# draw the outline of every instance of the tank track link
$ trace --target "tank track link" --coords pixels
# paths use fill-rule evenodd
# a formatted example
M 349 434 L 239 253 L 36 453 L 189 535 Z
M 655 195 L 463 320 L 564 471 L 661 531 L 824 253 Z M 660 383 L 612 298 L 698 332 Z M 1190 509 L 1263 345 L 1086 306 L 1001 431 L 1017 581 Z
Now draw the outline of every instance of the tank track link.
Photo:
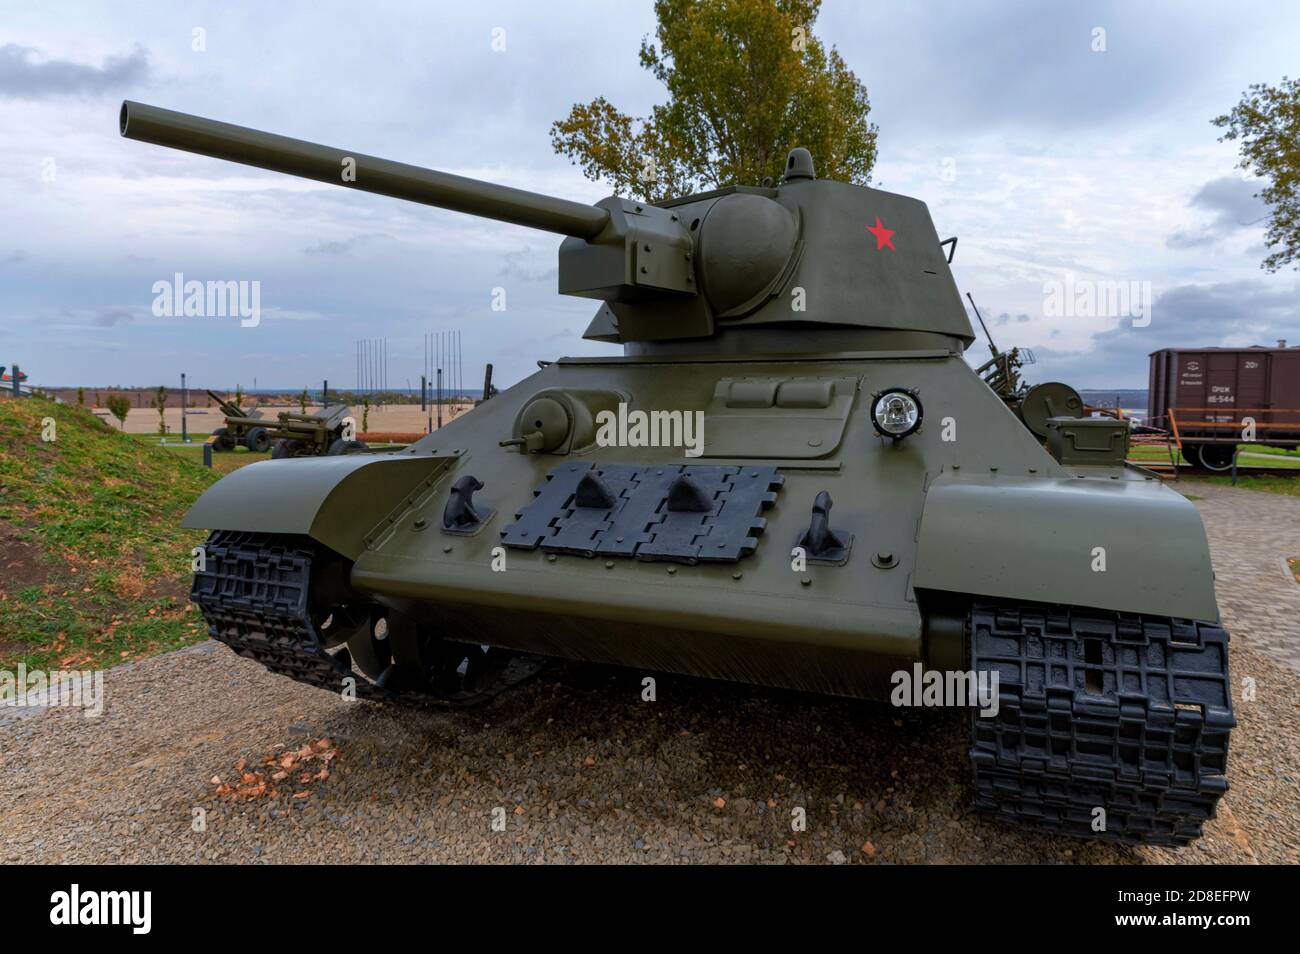
M 1217 800 L 1227 790 L 1226 767 L 1230 729 L 1234 726 L 1227 657 L 1228 633 L 1217 624 L 1072 608 L 976 604 L 968 616 L 967 633 L 973 672 L 997 671 L 1000 696 L 998 715 L 987 718 L 972 709 L 972 749 L 976 808 L 1023 827 L 1134 844 L 1184 845 L 1201 835 L 1203 821 L 1214 817 Z M 1105 810 L 1105 830 L 1094 830 L 1097 807 Z
M 540 657 L 516 653 L 486 679 L 469 688 L 451 692 L 383 686 L 354 670 L 347 652 L 328 651 L 310 615 L 309 600 L 313 561 L 318 555 L 318 544 L 306 537 L 239 531 L 213 531 L 204 545 L 204 569 L 195 572 L 190 596 L 205 617 L 211 637 L 276 674 L 341 695 L 347 687 L 359 698 L 416 707 L 463 708 L 482 704 L 538 672 L 546 662 Z

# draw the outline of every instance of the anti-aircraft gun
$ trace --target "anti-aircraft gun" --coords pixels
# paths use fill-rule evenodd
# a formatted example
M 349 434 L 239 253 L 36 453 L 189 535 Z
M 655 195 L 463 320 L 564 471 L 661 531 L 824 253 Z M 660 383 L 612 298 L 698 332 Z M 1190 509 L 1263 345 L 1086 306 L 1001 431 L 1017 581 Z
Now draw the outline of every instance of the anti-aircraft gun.
M 1037 437 L 1046 441 L 1057 439 L 1073 442 L 1086 428 L 1085 444 L 1103 444 L 1111 455 L 1127 452 L 1127 431 L 1122 427 L 1099 421 L 1079 422 L 1086 409 L 1081 397 L 1073 387 L 1061 382 L 1046 382 L 1031 386 L 1021 380 L 1021 370 L 1025 365 L 1036 363 L 1032 350 L 1015 347 L 1005 352 L 998 349 L 972 296 L 968 291 L 967 297 L 988 341 L 991 357 L 974 370 L 984 381 Z M 1067 431 L 1055 434 L 1063 426 Z
M 1079 419 L 1055 416 L 1057 437 L 1045 448 L 962 358 L 974 335 L 925 204 L 909 197 L 817 177 L 806 149 L 790 151 L 780 183 L 732 186 L 657 203 L 612 197 L 590 206 L 129 102 L 119 116 L 125 137 L 560 234 L 558 291 L 600 301 L 586 338 L 623 345 L 623 355 L 558 359 L 402 451 L 261 464 L 228 474 L 197 500 L 184 525 L 212 530 L 192 592 L 213 637 L 277 673 L 337 692 L 403 704 L 455 706 L 486 700 L 538 669 L 540 657 L 559 657 L 898 702 L 900 681 L 937 682 L 947 704 L 971 704 L 971 760 L 976 806 L 1003 819 L 1078 836 L 1182 844 L 1197 836 L 1224 790 L 1233 706 L 1205 533 L 1193 504 L 1124 462 L 1123 448 Z M 901 697 L 922 705 L 919 684 Z

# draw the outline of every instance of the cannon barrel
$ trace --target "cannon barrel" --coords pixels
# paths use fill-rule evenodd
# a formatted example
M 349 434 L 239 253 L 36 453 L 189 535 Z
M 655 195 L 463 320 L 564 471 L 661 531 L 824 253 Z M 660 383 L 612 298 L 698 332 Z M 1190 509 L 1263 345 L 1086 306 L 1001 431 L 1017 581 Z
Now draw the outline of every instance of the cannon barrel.
M 357 153 L 126 100 L 120 111 L 120 133 L 124 137 L 323 182 L 590 240 L 605 228 L 610 213 L 598 207 Z
M 206 392 L 218 405 L 227 416 L 243 416 L 244 412 L 238 405 L 233 402 L 223 398 L 218 394 L 209 389 Z

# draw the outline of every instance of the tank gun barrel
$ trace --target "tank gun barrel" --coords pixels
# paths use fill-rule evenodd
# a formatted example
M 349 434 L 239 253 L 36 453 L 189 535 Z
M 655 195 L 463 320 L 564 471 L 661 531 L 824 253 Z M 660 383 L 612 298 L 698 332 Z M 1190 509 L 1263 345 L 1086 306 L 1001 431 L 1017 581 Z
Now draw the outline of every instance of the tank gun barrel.
M 132 139 L 350 188 L 589 240 L 603 231 L 611 215 L 603 208 L 388 160 L 126 100 L 120 109 L 120 135 Z

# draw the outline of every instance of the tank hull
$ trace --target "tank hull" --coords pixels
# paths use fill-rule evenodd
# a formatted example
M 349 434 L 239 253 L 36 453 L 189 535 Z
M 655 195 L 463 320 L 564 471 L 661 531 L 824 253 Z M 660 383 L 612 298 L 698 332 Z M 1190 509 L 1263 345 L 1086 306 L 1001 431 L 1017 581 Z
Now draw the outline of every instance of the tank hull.
M 399 607 L 456 639 L 536 653 L 867 698 L 888 698 L 891 674 L 914 663 L 960 658 L 959 636 L 928 623 L 971 594 L 1217 621 L 1205 537 L 1189 502 L 1138 472 L 1115 467 L 1067 468 L 1057 463 L 956 354 L 936 350 L 774 358 L 742 357 L 567 359 L 551 365 L 402 452 L 259 463 L 225 477 L 198 502 L 185 523 L 210 529 L 260 530 L 311 537 L 351 561 L 350 585 L 376 603 Z M 594 466 L 774 467 L 782 480 L 772 505 L 762 511 L 752 552 L 731 561 L 627 558 L 503 546 L 503 537 L 559 463 Z M 519 414 L 540 394 L 613 394 L 628 421 L 659 408 L 684 406 L 701 412 L 702 441 L 697 448 L 641 446 L 630 431 L 609 447 L 596 440 L 560 456 L 498 446 L 517 429 Z M 912 386 L 925 402 L 926 424 L 899 444 L 880 438 L 868 421 L 872 392 L 895 385 Z M 853 540 L 843 563 L 800 562 L 795 549 L 810 523 L 815 498 L 825 490 L 833 501 L 830 525 Z M 488 516 L 470 532 L 450 532 L 440 525 L 457 480 L 467 474 L 483 483 L 473 502 Z M 824 407 L 781 406 L 824 402 L 779 398 L 787 383 L 848 382 Z M 1106 549 L 1106 571 L 1093 570 L 1096 547 Z M 1049 531 L 1026 539 L 1022 528 L 1030 522 Z

